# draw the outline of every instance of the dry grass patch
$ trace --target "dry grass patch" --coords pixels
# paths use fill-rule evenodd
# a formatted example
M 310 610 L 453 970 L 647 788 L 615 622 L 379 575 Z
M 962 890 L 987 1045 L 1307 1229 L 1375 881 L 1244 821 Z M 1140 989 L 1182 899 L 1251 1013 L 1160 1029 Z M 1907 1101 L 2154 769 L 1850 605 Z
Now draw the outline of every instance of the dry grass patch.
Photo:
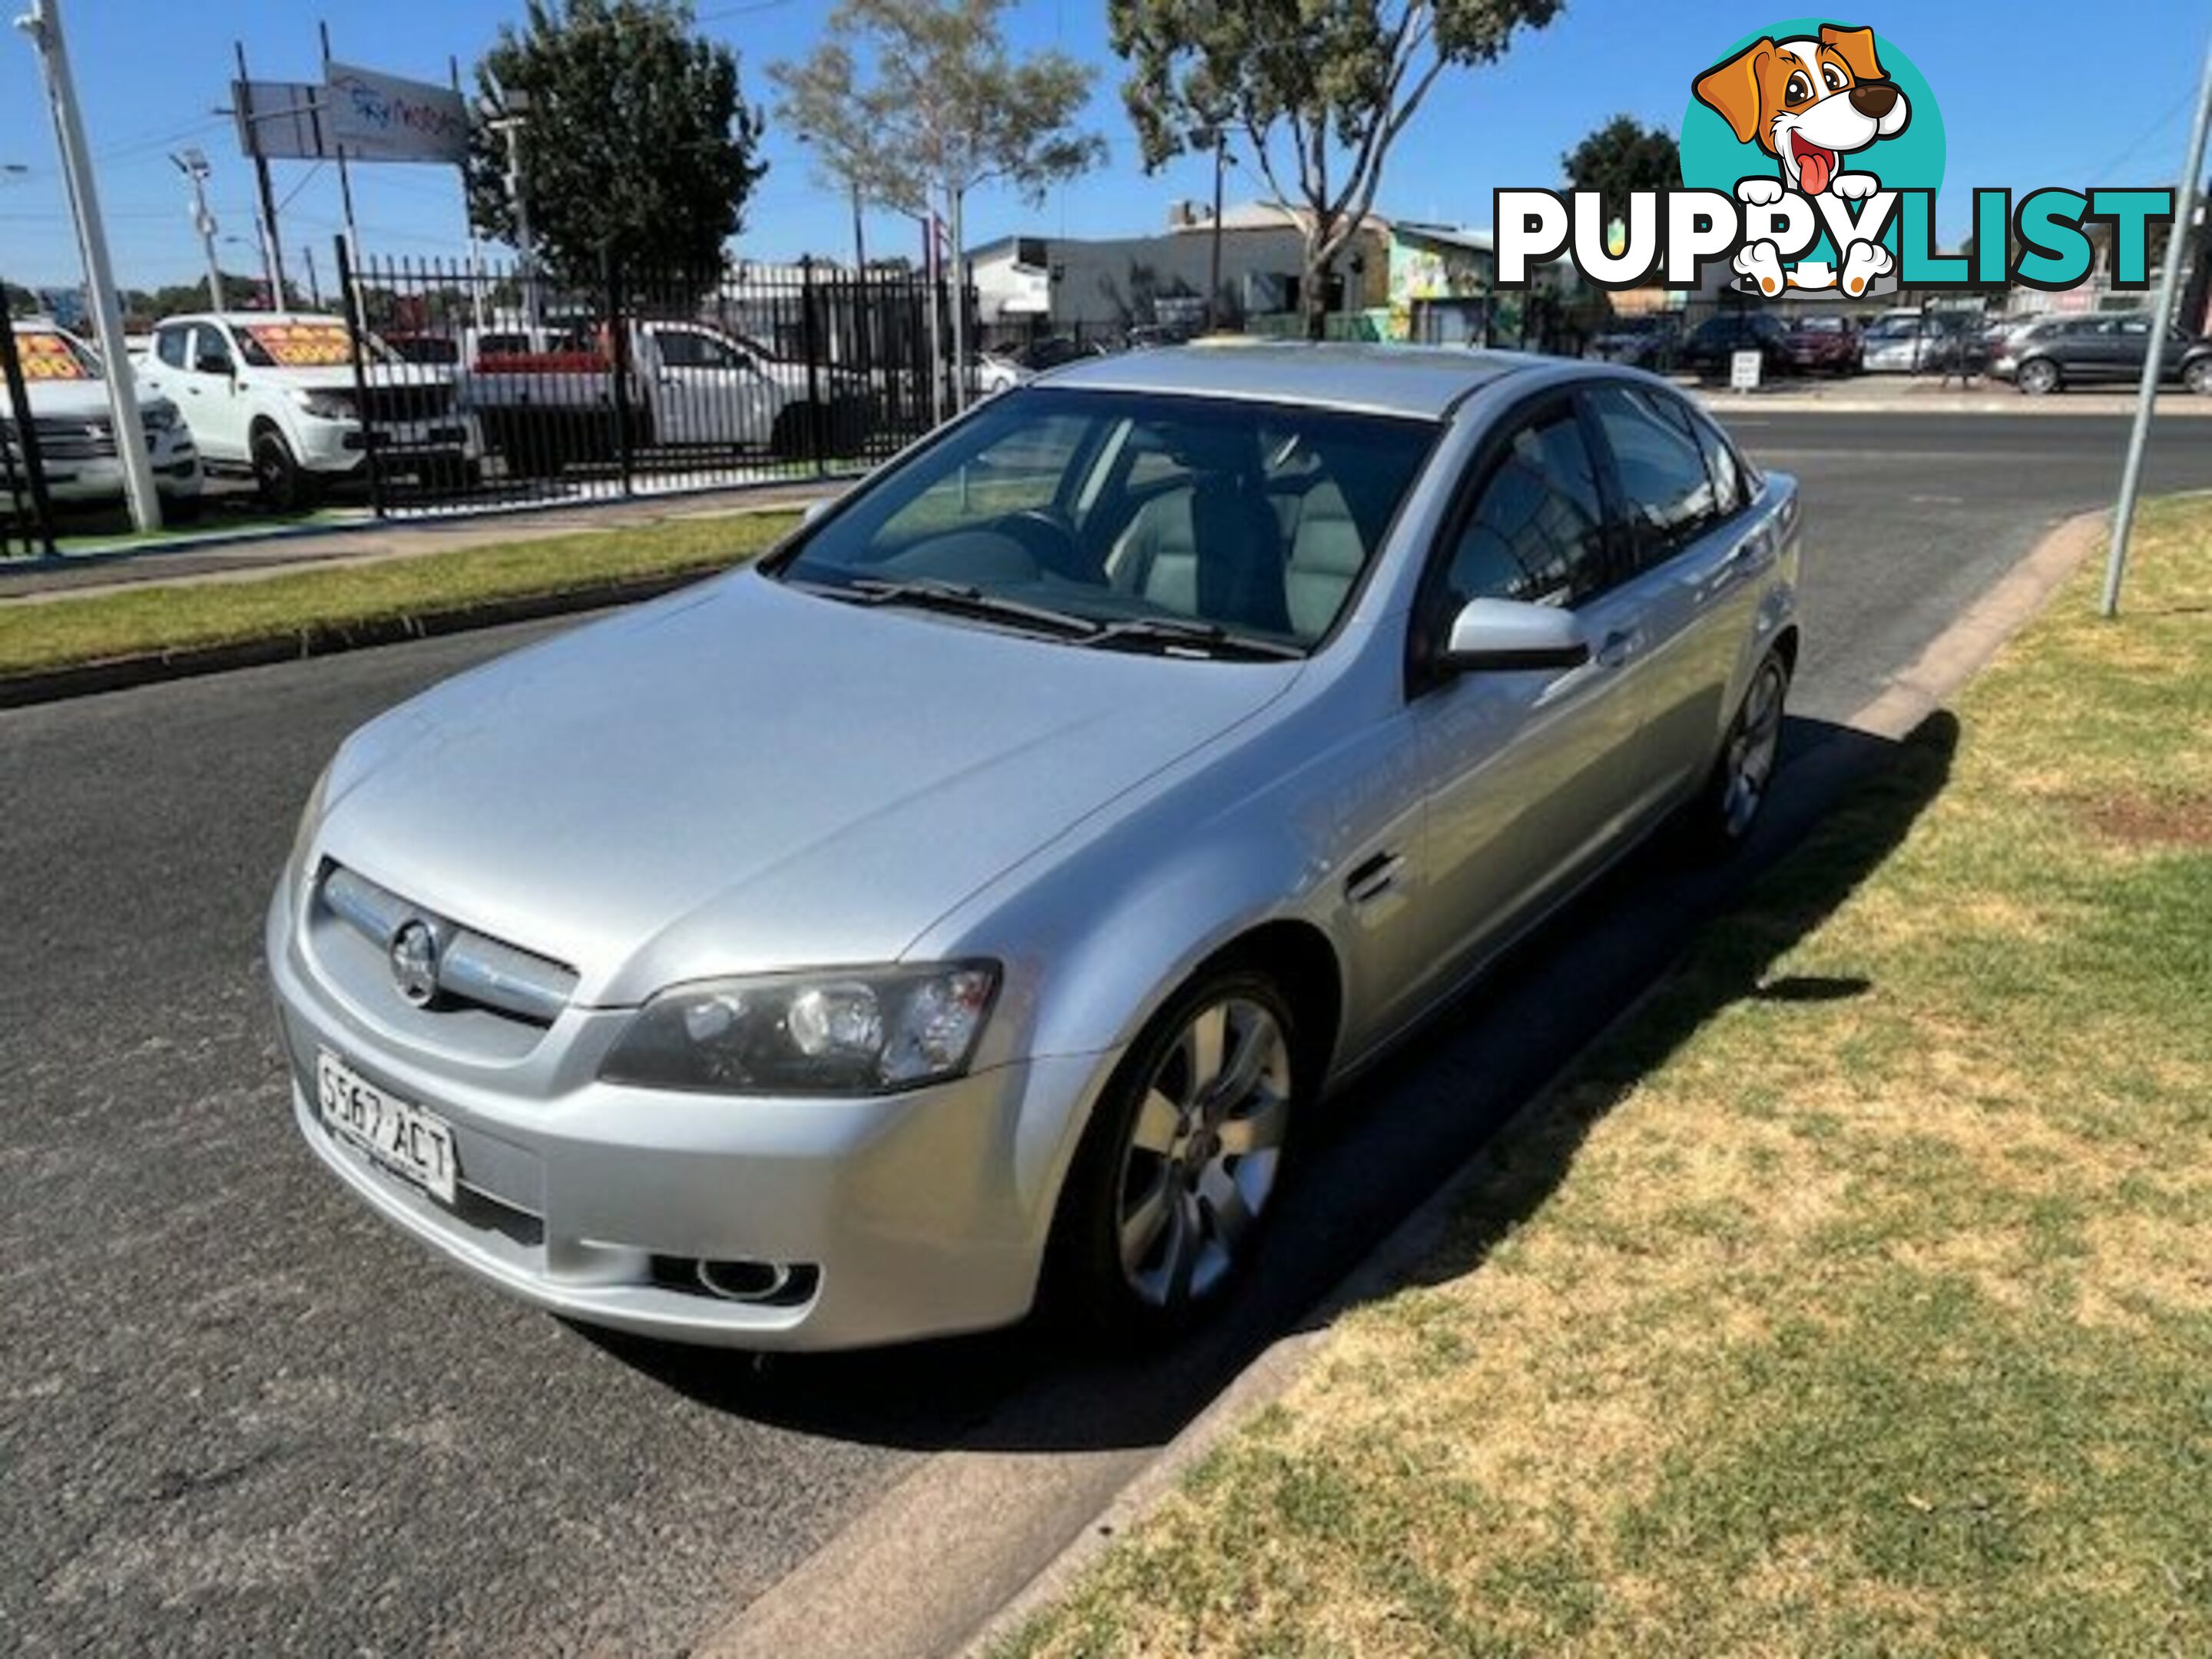
M 1069 1598 L 1006 1645 L 1018 1654 L 2043 1655 L 2212 1652 L 2212 850 L 2197 831 L 2212 785 L 2212 506 L 2162 503 L 2144 521 L 2127 622 L 2098 623 L 2087 572 L 1963 699 L 1956 733 L 1939 720 L 1697 947 L 1640 1012 L 1498 1142 L 1422 1281 L 1348 1316 L 1281 1404 L 1223 1444 L 1155 1516 L 1112 1549 Z

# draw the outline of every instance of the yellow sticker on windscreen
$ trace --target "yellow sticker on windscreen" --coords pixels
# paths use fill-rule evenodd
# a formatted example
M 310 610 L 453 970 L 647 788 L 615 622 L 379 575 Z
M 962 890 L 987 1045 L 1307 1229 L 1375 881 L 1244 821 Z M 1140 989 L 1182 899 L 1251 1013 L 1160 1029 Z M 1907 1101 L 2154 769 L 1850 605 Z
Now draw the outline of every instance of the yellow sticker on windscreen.
M 347 365 L 351 360 L 349 337 L 343 326 L 334 323 L 253 325 L 243 331 L 265 353 L 275 366 L 285 368 L 314 368 Z
M 93 378 L 89 367 L 67 341 L 59 335 L 49 332 L 26 332 L 18 335 L 16 342 L 25 381 L 58 381 L 86 380 Z

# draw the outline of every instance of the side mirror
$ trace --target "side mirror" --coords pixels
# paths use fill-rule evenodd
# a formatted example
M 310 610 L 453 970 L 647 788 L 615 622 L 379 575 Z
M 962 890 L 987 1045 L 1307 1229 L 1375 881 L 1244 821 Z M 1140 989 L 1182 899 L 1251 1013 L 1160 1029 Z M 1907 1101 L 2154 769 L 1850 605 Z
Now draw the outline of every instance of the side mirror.
M 196 371 L 201 374 L 229 377 L 233 373 L 232 364 L 228 357 L 212 353 L 199 356 L 195 364 Z
M 1515 672 L 1572 669 L 1590 661 L 1591 650 L 1573 613 L 1559 607 L 1480 597 L 1468 602 L 1455 617 L 1441 661 L 1443 667 L 1455 672 Z

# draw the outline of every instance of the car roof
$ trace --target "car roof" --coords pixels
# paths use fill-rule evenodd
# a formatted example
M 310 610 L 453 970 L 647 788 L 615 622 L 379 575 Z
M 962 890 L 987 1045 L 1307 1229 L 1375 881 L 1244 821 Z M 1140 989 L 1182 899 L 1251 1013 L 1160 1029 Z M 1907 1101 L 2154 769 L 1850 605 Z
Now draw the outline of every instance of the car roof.
M 245 311 L 240 312 L 180 313 L 161 318 L 154 325 L 156 328 L 185 324 L 212 321 L 242 326 L 319 324 L 344 325 L 345 319 L 340 313 Z
M 1470 392 L 1530 365 L 1525 354 L 1396 345 L 1223 342 L 1127 352 L 1108 357 L 1085 359 L 1041 377 L 1036 384 L 1058 390 L 1130 392 L 1261 400 L 1440 420 Z

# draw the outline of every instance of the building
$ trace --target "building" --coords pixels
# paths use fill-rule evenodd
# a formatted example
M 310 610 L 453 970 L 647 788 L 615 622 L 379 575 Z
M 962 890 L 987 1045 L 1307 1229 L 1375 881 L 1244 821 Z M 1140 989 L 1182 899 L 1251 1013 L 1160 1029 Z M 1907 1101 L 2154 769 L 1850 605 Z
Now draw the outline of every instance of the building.
M 968 257 L 985 337 L 998 341 L 1051 332 L 1089 338 L 1126 338 L 1131 332 L 1195 333 L 1207 325 L 1207 289 L 1217 239 L 1211 215 L 1190 204 L 1176 204 L 1164 232 L 1151 236 L 1098 240 L 1011 235 L 970 250 Z M 1328 273 L 1331 335 L 1353 338 L 1479 342 L 1492 325 L 1493 250 L 1489 233 L 1370 216 Z M 1262 201 L 1225 210 L 1219 228 L 1220 289 L 1216 307 L 1224 323 L 1259 334 L 1289 335 L 1300 330 L 1304 252 L 1301 209 Z

